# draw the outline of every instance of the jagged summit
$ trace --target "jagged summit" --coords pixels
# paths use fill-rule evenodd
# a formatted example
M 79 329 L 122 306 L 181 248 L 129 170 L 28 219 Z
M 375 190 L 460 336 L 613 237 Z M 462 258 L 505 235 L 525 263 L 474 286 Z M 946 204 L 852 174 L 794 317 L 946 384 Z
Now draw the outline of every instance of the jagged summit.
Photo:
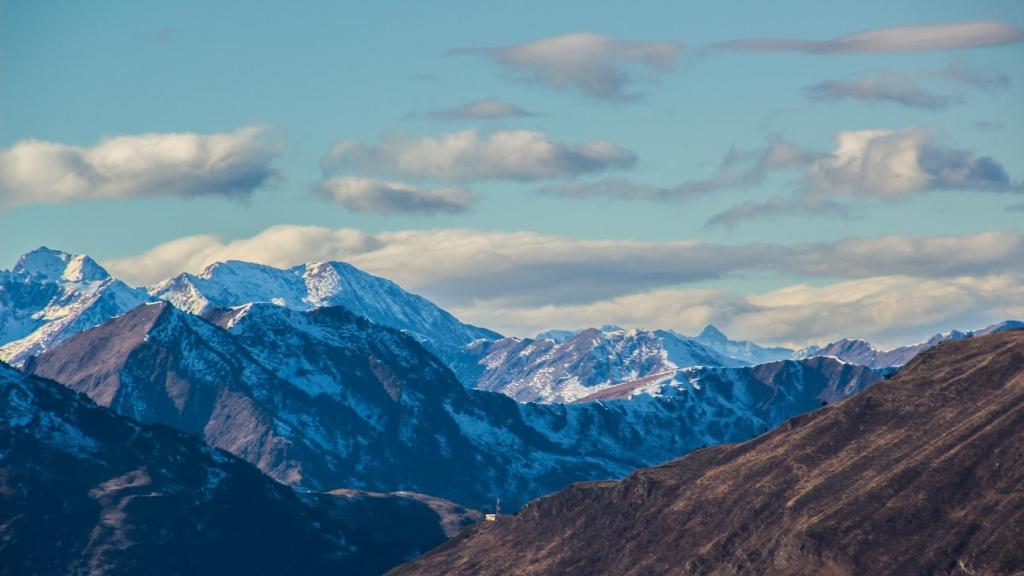
M 723 332 L 713 325 L 709 324 L 701 331 L 697 337 L 700 338 L 719 340 L 724 341 L 728 339 Z
M 42 246 L 21 256 L 12 269 L 13 274 L 23 276 L 31 276 L 41 280 L 56 282 L 78 282 L 101 281 L 110 277 L 107 271 L 87 255 L 76 255 Z
M 708 324 L 693 340 L 721 354 L 734 358 L 748 364 L 757 364 L 776 361 L 792 357 L 793 351 L 787 348 L 777 347 L 765 347 L 749 341 L 743 340 L 738 341 L 729 339 L 723 332 L 713 325 Z
M 121 314 L 151 299 L 144 290 L 131 287 L 112 277 L 90 257 L 41 247 L 22 255 L 10 272 L 0 272 L 0 359 L 18 366 L 30 356 L 41 352 L 82 330 L 101 323 L 114 316 Z

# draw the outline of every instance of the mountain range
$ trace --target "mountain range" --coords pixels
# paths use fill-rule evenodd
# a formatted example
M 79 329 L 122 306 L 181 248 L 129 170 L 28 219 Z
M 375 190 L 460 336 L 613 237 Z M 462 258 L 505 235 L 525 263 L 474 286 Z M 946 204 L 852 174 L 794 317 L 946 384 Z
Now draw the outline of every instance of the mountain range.
M 882 376 L 871 369 L 848 375 L 843 364 L 832 359 L 792 362 L 773 377 L 760 379 L 739 369 L 708 382 L 614 401 L 555 405 L 519 403 L 505 395 L 464 388 L 449 369 L 407 334 L 378 325 L 337 306 L 298 311 L 271 304 L 252 304 L 230 309 L 208 309 L 204 318 L 177 309 L 166 303 L 149 303 L 77 335 L 25 363 L 26 371 L 61 383 L 122 414 L 144 421 L 167 424 L 201 436 L 211 445 L 245 458 L 279 481 L 322 491 L 342 487 L 382 491 L 410 490 L 435 495 L 475 507 L 487 505 L 499 495 L 510 508 L 578 480 L 621 477 L 634 468 L 666 460 L 706 444 L 745 439 L 834 397 L 851 394 Z
M 606 575 L 713 574 L 1019 574 L 1024 568 L 1024 450 L 1024 331 L 1018 330 L 943 343 L 918 356 L 899 374 L 849 399 L 789 420 L 776 430 L 744 443 L 711 447 L 656 467 L 638 470 L 622 481 L 578 484 L 527 505 L 518 514 L 471 529 L 427 555 L 390 573 L 396 576 L 438 574 Z
M 464 368 L 459 375 L 461 380 L 481 389 L 500 392 L 524 402 L 572 402 L 612 385 L 690 366 L 741 366 L 744 362 L 723 354 L 694 340 L 666 331 L 625 330 L 617 327 L 585 329 L 559 340 L 506 338 L 495 340 L 480 340 L 467 347 L 467 353 L 478 358 L 471 368 Z

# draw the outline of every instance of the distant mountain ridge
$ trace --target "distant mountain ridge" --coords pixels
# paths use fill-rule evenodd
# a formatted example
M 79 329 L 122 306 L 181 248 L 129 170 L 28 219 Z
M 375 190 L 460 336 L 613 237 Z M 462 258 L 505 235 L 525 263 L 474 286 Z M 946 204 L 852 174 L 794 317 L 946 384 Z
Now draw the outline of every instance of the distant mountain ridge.
M 700 343 L 668 331 L 625 330 L 621 328 L 605 326 L 583 330 L 561 340 L 506 338 L 494 341 L 479 341 L 466 348 L 467 355 L 475 356 L 476 362 L 459 373 L 460 380 L 479 389 L 501 392 L 523 402 L 571 402 L 613 385 L 688 366 L 741 366 L 743 362 L 724 355 Z
M 713 325 L 707 325 L 694 340 L 724 355 L 741 361 L 750 365 L 758 364 L 791 358 L 794 350 L 782 347 L 764 347 L 752 342 L 744 340 L 740 341 L 731 340 Z
M 950 332 L 937 334 L 926 341 L 889 350 L 879 350 L 864 340 L 852 339 L 845 339 L 830 343 L 824 347 L 808 349 L 801 357 L 830 356 L 846 361 L 875 368 L 898 367 L 907 363 L 918 354 L 942 342 L 959 340 L 1012 330 L 1024 328 L 1024 321 L 1007 320 L 981 329 L 963 332 L 955 330 Z

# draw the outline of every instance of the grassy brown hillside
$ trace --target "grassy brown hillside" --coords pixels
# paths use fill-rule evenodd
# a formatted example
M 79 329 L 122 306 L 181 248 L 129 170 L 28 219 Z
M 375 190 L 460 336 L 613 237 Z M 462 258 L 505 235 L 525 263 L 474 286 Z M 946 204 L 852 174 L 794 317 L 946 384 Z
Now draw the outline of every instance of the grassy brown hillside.
M 893 379 L 876 384 L 853 398 L 790 420 L 772 432 L 745 443 L 707 448 L 658 467 L 639 470 L 623 481 L 579 484 L 528 504 L 518 515 L 472 529 L 422 558 L 395 570 L 393 575 L 442 574 L 562 575 L 803 574 L 845 575 L 862 574 L 1024 574 L 1024 330 L 940 344 L 917 357 Z

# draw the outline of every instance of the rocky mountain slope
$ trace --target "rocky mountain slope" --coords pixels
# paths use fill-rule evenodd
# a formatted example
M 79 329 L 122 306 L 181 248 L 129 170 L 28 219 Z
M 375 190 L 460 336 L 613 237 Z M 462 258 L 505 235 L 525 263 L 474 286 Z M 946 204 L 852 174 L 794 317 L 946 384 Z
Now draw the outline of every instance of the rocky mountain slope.
M 935 335 L 926 341 L 889 350 L 879 350 L 864 340 L 846 339 L 831 343 L 822 348 L 811 349 L 800 357 L 831 356 L 846 361 L 875 368 L 896 367 L 906 364 L 916 355 L 942 342 L 953 340 L 959 340 L 1016 329 L 1024 328 L 1024 322 L 1009 320 L 982 329 L 964 332 L 956 330 Z
M 183 310 L 199 315 L 213 307 L 232 307 L 252 303 L 272 303 L 298 310 L 306 310 L 323 306 L 343 306 L 352 312 L 385 326 L 407 332 L 444 360 L 453 362 L 460 348 L 478 339 L 495 339 L 501 336 L 493 331 L 462 323 L 449 313 L 422 297 L 408 292 L 389 280 L 368 274 L 346 263 L 334 261 L 309 263 L 286 269 L 239 261 L 213 263 L 197 275 L 184 273 L 153 286 L 150 290 L 152 295 L 166 300 Z
M 70 254 L 42 247 L 22 256 L 11 271 L 0 271 L 0 360 L 19 366 L 31 355 L 40 353 L 78 332 L 129 310 L 150 299 L 144 290 L 132 288 L 108 275 L 106 271 L 88 256 Z
M 376 574 L 445 540 L 447 530 L 473 520 L 473 515 L 448 503 L 444 506 L 412 496 L 392 495 L 298 493 L 272 480 L 247 463 L 170 427 L 141 423 L 119 416 L 55 382 L 28 376 L 0 362 L 0 574 L 306 574 L 315 573 Z
M 210 309 L 205 320 L 163 303 L 145 305 L 76 336 L 27 363 L 25 369 L 85 393 L 100 404 L 137 419 L 168 424 L 204 437 L 208 443 L 236 454 L 282 482 L 322 490 L 344 487 L 384 492 L 407 490 L 439 496 L 475 507 L 489 506 L 498 495 L 512 510 L 526 501 L 580 480 L 623 477 L 634 468 L 667 460 L 704 445 L 745 439 L 820 404 L 821 400 L 851 394 L 880 376 L 870 371 L 834 380 L 825 374 L 843 368 L 837 360 L 825 359 L 778 371 L 777 377 L 758 379 L 728 372 L 714 382 L 688 382 L 664 394 L 655 391 L 625 399 L 564 405 L 521 404 L 503 395 L 463 387 L 448 368 L 407 334 L 378 325 L 336 306 L 302 312 L 271 304 L 253 304 L 231 309 Z
M 665 574 L 1018 574 L 1024 571 L 1024 415 L 1024 330 L 942 343 L 917 356 L 898 375 L 847 400 L 793 419 L 772 432 L 742 444 L 710 447 L 661 466 L 636 471 L 623 481 L 580 484 L 528 504 L 517 514 L 473 530 L 392 574 L 652 575 Z
M 505 338 L 494 341 L 477 341 L 465 350 L 477 359 L 472 365 L 461 370 L 458 375 L 463 382 L 474 387 L 503 393 L 523 402 L 571 402 L 622 382 L 631 381 L 689 366 L 739 366 L 745 362 L 724 355 L 695 341 L 668 331 L 625 330 L 616 327 L 586 329 L 560 339 L 531 339 Z

